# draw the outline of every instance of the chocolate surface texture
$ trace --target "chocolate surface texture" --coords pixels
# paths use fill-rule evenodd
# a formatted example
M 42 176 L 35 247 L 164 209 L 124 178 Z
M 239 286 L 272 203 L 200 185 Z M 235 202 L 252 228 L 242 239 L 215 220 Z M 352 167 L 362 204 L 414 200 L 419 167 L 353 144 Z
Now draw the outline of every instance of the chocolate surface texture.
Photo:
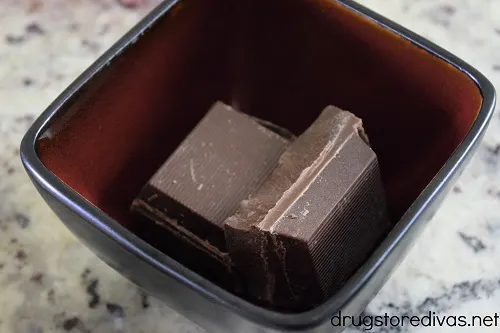
M 275 167 L 289 141 L 263 126 L 255 119 L 218 101 L 150 180 L 133 204 L 133 209 L 153 219 L 158 223 L 172 229 L 181 236 L 185 238 L 224 260 L 226 250 L 223 227 L 224 220 L 235 212 L 240 202 L 260 187 Z
M 263 120 L 255 119 L 218 102 L 213 107 L 150 180 L 133 204 L 132 209 L 155 221 L 190 244 L 226 265 L 242 283 L 244 297 L 263 305 L 284 310 L 298 311 L 317 305 L 336 292 L 363 263 L 390 227 L 376 155 L 370 147 L 362 126 L 362 121 L 351 113 L 332 106 L 327 107 L 307 130 L 296 138 L 289 132 Z
M 324 110 L 316 121 L 288 147 L 281 157 L 278 166 L 259 190 L 247 200 L 243 201 L 235 215 L 227 219 L 225 225 L 227 245 L 233 264 L 247 278 L 247 289 L 252 296 L 262 302 L 285 308 L 298 308 L 319 303 L 341 287 L 366 258 L 389 227 L 383 190 L 375 154 L 368 145 L 366 136 L 363 131 L 361 120 L 350 113 L 331 106 Z

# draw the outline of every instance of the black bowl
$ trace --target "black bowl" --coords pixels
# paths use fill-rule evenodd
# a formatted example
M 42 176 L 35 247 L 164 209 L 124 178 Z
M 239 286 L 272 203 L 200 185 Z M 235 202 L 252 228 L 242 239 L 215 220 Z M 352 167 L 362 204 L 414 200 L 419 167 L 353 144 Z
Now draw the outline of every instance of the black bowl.
M 192 0 L 164 2 L 99 59 L 56 99 L 27 132 L 21 146 L 21 157 L 28 174 L 44 199 L 73 233 L 110 266 L 202 327 L 219 332 L 266 332 L 275 331 L 340 332 L 343 327 L 332 327 L 330 319 L 340 311 L 345 315 L 358 315 L 382 286 L 432 216 L 478 146 L 493 112 L 496 94 L 491 83 L 471 66 L 419 36 L 351 1 L 313 0 Z M 128 210 L 131 201 L 144 183 L 217 99 L 237 106 L 241 110 L 271 121 L 300 134 L 327 104 L 333 104 L 362 116 L 373 147 L 378 156 L 394 227 L 372 255 L 338 293 L 316 308 L 300 313 L 280 313 L 251 304 L 226 290 L 194 263 L 186 262 L 178 247 L 132 219 Z

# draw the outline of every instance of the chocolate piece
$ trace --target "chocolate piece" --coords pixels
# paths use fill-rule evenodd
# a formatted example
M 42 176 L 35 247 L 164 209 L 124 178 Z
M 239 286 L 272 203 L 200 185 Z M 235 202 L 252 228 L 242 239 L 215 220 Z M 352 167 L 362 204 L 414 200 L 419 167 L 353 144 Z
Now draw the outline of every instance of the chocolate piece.
M 222 261 L 226 261 L 223 221 L 236 212 L 239 203 L 260 187 L 275 167 L 289 141 L 263 126 L 249 116 L 239 112 L 220 102 L 215 104 L 195 128 L 148 182 L 132 205 L 132 209 L 167 227 L 179 237 L 183 238 L 194 246 L 203 249 Z
M 360 120 L 350 113 L 331 106 L 326 108 L 315 122 L 287 148 L 281 157 L 277 167 L 258 191 L 242 202 L 238 211 L 225 221 L 225 232 L 228 251 L 234 267 L 245 278 L 247 291 L 251 297 L 263 303 L 286 309 L 302 309 L 318 304 L 340 288 L 370 254 L 390 226 L 386 211 L 385 199 L 379 172 L 376 155 L 369 146 Z

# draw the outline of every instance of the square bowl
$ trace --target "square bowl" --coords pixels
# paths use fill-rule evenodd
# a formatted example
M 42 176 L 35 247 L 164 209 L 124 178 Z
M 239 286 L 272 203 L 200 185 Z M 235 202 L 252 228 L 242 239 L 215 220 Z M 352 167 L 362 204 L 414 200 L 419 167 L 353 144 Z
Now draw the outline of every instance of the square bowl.
M 419 36 L 349 0 L 240 0 L 166 0 L 130 31 L 78 78 L 45 110 L 28 131 L 21 144 L 21 159 L 32 181 L 46 202 L 73 233 L 102 259 L 130 280 L 204 328 L 218 332 L 340 332 L 344 327 L 332 327 L 330 319 L 341 311 L 343 315 L 358 315 L 379 290 L 405 255 L 477 148 L 492 115 L 495 102 L 494 88 L 484 76 L 458 58 Z M 210 274 L 210 263 L 190 262 L 183 255 L 183 244 L 133 219 L 128 208 L 141 187 L 176 147 L 216 100 L 221 100 L 245 112 L 276 123 L 298 134 L 306 128 L 326 105 L 332 104 L 353 112 L 362 118 L 373 148 L 378 156 L 393 228 L 372 254 L 336 294 L 317 307 L 298 313 L 284 313 L 263 308 L 244 300 L 225 288 L 223 278 Z

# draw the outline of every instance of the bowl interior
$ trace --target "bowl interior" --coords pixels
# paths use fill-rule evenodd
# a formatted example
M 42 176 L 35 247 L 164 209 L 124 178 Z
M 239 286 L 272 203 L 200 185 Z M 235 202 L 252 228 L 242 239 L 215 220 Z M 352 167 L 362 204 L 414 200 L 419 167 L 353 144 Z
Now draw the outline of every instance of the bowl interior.
M 141 188 L 215 101 L 222 100 L 242 111 L 276 123 L 300 134 L 329 103 L 349 110 L 362 118 L 373 148 L 378 156 L 392 220 L 396 223 L 465 137 L 480 110 L 482 99 L 478 86 L 463 72 L 367 18 L 332 0 L 239 0 L 192 0 L 179 2 L 145 34 L 99 74 L 92 79 L 71 103 L 67 103 L 38 142 L 38 153 L 45 166 L 75 191 L 125 226 L 135 228 L 128 207 Z M 181 258 L 174 248 L 162 245 L 159 239 L 147 240 L 174 258 Z

